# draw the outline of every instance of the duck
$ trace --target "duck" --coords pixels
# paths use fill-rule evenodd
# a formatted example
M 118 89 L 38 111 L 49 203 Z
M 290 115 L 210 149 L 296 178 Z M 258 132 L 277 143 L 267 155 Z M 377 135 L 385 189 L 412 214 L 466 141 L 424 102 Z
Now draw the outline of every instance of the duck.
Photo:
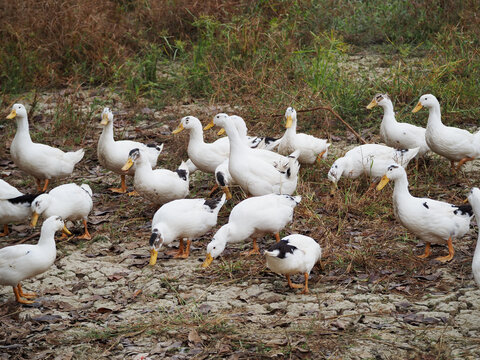
M 213 143 L 205 143 L 204 141 L 202 125 L 199 119 L 193 116 L 186 116 L 181 119 L 179 124 L 172 134 L 177 134 L 184 130 L 189 130 L 189 139 L 187 151 L 189 158 L 198 169 L 199 170 L 208 173 L 214 174 L 216 167 L 229 157 L 229 143 L 227 139 L 222 138 Z
M 0 237 L 7 236 L 9 233 L 8 223 L 21 222 L 29 218 L 31 214 L 31 204 L 32 202 L 38 194 L 24 194 L 14 187 L 5 181 L 0 179 L 0 224 L 3 224 L 3 233 L 0 233 Z
M 478 228 L 480 225 L 480 188 L 475 187 L 470 190 L 468 197 L 468 201 L 472 207 L 476 219 L 477 225 Z M 480 230 L 479 233 L 474 253 L 472 263 L 472 271 L 476 284 L 480 287 Z
M 454 256 L 453 240 L 463 237 L 469 231 L 470 221 L 473 216 L 472 207 L 469 205 L 456 206 L 446 202 L 412 196 L 409 192 L 407 175 L 405 169 L 397 164 L 392 164 L 387 169 L 385 174 L 377 186 L 377 190 L 381 190 L 392 179 L 395 183 L 393 194 L 393 206 L 395 215 L 398 221 L 405 227 L 426 243 L 425 252 L 418 258 L 427 258 L 431 253 L 431 244 L 447 244 L 449 253 L 447 256 L 437 257 L 436 260 L 443 262 L 449 262 Z
M 473 134 L 466 130 L 454 127 L 449 127 L 444 125 L 441 120 L 440 104 L 435 96 L 431 94 L 426 94 L 421 96 L 416 106 L 412 111 L 415 113 L 424 107 L 428 109 L 429 113 L 425 136 L 426 142 L 432 151 L 450 160 L 452 169 L 457 170 L 467 161 L 472 161 L 480 157 L 480 130 Z M 458 163 L 455 169 L 455 162 L 459 162 Z
M 131 150 L 127 161 L 122 169 L 127 172 L 135 163 L 136 168 L 134 178 L 134 189 L 141 196 L 157 205 L 161 205 L 173 200 L 185 198 L 189 192 L 189 172 L 187 164 L 183 161 L 176 171 L 171 171 L 167 169 L 157 169 L 153 170 L 147 156 L 143 150 L 136 148 Z
M 226 201 L 226 196 L 224 193 L 221 198 L 214 198 L 206 199 L 202 198 L 190 199 L 182 199 L 174 200 L 163 205 L 156 211 L 152 220 L 152 229 L 149 242 L 150 248 L 150 265 L 155 265 L 157 260 L 158 252 L 163 245 L 167 245 L 173 242 L 174 240 L 179 239 L 179 247 L 178 251 L 174 253 L 174 258 L 188 258 L 192 240 L 205 234 L 217 224 L 218 213 Z M 184 239 L 187 239 L 186 247 L 184 247 Z
M 35 227 L 40 215 L 44 218 L 48 218 L 52 216 L 59 216 L 63 219 L 72 221 L 79 220 L 83 220 L 84 230 L 84 234 L 77 238 L 82 239 L 90 240 L 91 236 L 88 230 L 87 222 L 89 214 L 93 207 L 93 203 L 92 198 L 93 194 L 89 184 L 83 184 L 79 185 L 72 183 L 58 186 L 46 193 L 42 194 L 35 198 L 31 205 L 32 213 L 31 226 Z
M 317 160 L 326 159 L 328 153 L 328 149 L 331 144 L 327 142 L 327 140 L 318 138 L 311 135 L 296 132 L 297 122 L 297 114 L 295 109 L 291 107 L 288 107 L 285 113 L 286 122 L 285 126 L 286 130 L 283 136 L 278 143 L 278 152 L 284 155 L 288 155 L 297 150 L 301 151 L 298 159 L 301 164 L 313 164 Z
M 347 152 L 344 156 L 337 159 L 332 165 L 328 173 L 328 178 L 336 187 L 338 182 L 342 176 L 353 179 L 355 179 L 364 174 L 374 179 L 372 186 L 376 184 L 380 178 L 384 175 L 387 167 L 392 163 L 396 163 L 405 168 L 410 161 L 418 155 L 419 148 L 405 149 L 400 150 L 387 146 L 379 144 L 365 144 L 353 148 Z
M 33 277 L 47 271 L 54 263 L 56 256 L 55 233 L 61 230 L 68 235 L 72 235 L 65 226 L 61 217 L 57 216 L 52 216 L 45 220 L 42 226 L 39 240 L 36 245 L 25 244 L 21 244 L 5 247 L 0 250 L 0 285 L 8 286 L 12 286 L 15 296 L 17 302 L 23 304 L 31 304 L 35 301 L 28 300 L 36 297 L 36 293 L 24 293 L 21 286 L 20 282 Z
M 84 155 L 83 148 L 73 152 L 65 152 L 59 149 L 43 144 L 32 142 L 29 131 L 28 115 L 25 106 L 17 103 L 13 105 L 10 113 L 6 119 L 16 119 L 17 130 L 10 147 L 10 152 L 15 165 L 20 169 L 35 178 L 38 191 L 46 192 L 50 179 L 63 178 L 71 175 L 76 164 L 81 161 Z M 45 181 L 42 188 L 42 181 Z
M 213 260 L 222 254 L 225 248 L 227 243 L 235 243 L 243 241 L 249 238 L 253 239 L 253 249 L 245 253 L 247 255 L 260 254 L 259 248 L 257 244 L 257 239 L 268 233 L 272 233 L 275 235 L 277 242 L 281 240 L 279 233 L 286 225 L 292 221 L 295 207 L 301 202 L 301 196 L 295 196 L 275 194 L 268 194 L 266 195 L 253 197 L 245 199 L 235 206 L 230 213 L 228 223 L 222 226 L 215 234 L 212 240 L 207 246 L 207 253 L 206 258 L 202 266 L 205 268 L 209 266 Z
M 278 242 L 273 244 L 264 252 L 266 259 L 266 264 L 269 269 L 276 273 L 281 274 L 286 276 L 287 281 L 289 288 L 303 288 L 301 294 L 309 294 L 308 282 L 310 273 L 315 264 L 321 259 L 322 251 L 321 246 L 313 238 L 299 234 L 293 234 L 283 238 Z M 304 275 L 304 285 L 291 283 L 290 275 L 301 273 Z
M 412 124 L 399 122 L 396 119 L 393 104 L 388 94 L 382 94 L 380 93 L 375 95 L 371 102 L 367 105 L 367 109 L 372 110 L 374 107 L 379 106 L 383 108 L 384 112 L 383 118 L 380 127 L 380 135 L 383 142 L 388 146 L 399 149 L 419 148 L 417 158 L 425 155 L 430 149 L 426 142 L 425 135 L 426 129 Z
M 106 106 L 102 112 L 100 125 L 104 128 L 99 138 L 97 146 L 97 154 L 100 164 L 105 168 L 121 176 L 121 188 L 109 188 L 111 192 L 123 194 L 127 192 L 126 179 L 126 175 L 134 176 L 135 171 L 135 167 L 130 168 L 127 173 L 121 169 L 128 160 L 129 153 L 132 149 L 137 148 L 143 150 L 148 160 L 152 167 L 156 166 L 159 156 L 163 149 L 163 143 L 159 144 L 144 144 L 140 142 L 128 140 L 120 140 L 116 141 L 114 138 L 113 112 Z M 129 195 L 136 195 L 132 191 Z
M 247 193 L 253 196 L 258 196 L 272 193 L 292 195 L 296 189 L 300 165 L 298 161 L 299 151 L 296 151 L 285 158 L 288 163 L 276 166 L 263 158 L 256 155 L 255 149 L 250 149 L 238 132 L 232 119 L 226 114 L 217 114 L 214 118 L 214 124 L 225 129 L 230 143 L 230 149 L 228 169 L 233 180 Z

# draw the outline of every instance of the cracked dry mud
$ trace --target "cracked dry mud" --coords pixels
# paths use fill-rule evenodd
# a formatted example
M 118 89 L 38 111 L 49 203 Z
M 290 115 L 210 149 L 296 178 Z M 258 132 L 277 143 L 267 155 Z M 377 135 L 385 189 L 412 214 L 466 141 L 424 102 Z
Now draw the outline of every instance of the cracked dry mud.
M 87 153 L 72 181 L 94 184 L 94 209 L 89 219 L 93 241 L 81 241 L 73 237 L 57 241 L 57 260 L 49 271 L 22 284 L 27 291 L 37 291 L 40 295 L 33 306 L 17 306 L 10 287 L 0 287 L 0 359 L 86 359 L 97 358 L 120 359 L 252 358 L 433 359 L 445 358 L 480 359 L 480 291 L 473 282 L 470 266 L 477 235 L 475 227 L 455 244 L 456 256 L 450 264 L 415 259 L 424 247 L 415 248 L 416 238 L 409 237 L 388 211 L 391 192 L 364 195 L 368 185 L 353 188 L 357 198 L 356 207 L 339 215 L 343 195 L 329 198 L 326 173 L 335 156 L 331 154 L 325 164 L 305 172 L 298 191 L 307 198 L 317 197 L 318 202 L 304 201 L 296 210 L 294 223 L 282 235 L 294 232 L 308 233 L 319 241 L 325 252 L 322 262 L 313 269 L 310 285 L 311 295 L 301 295 L 286 287 L 286 279 L 267 270 L 262 256 L 240 257 L 240 252 L 251 247 L 250 242 L 227 247 L 222 258 L 215 260 L 208 269 L 200 268 L 213 232 L 193 242 L 191 256 L 185 260 L 173 259 L 161 252 L 156 267 L 149 266 L 148 241 L 151 217 L 156 209 L 141 199 L 111 194 L 106 189 L 117 184 L 120 178 L 101 169 L 96 162 L 96 141 L 99 131 L 93 124 L 92 137 L 84 143 Z M 173 168 L 186 144 L 186 136 L 174 139 L 167 133 L 190 108 L 180 107 L 163 111 L 167 116 L 160 118 L 151 113 L 151 118 L 137 124 L 136 130 L 126 127 L 124 132 L 159 139 L 167 143 L 158 165 Z M 206 196 L 213 180 L 206 175 L 196 174 L 191 185 L 191 196 Z M 0 239 L 1 246 L 14 244 L 37 231 L 19 223 L 8 238 Z M 2 162 L 0 170 L 19 186 L 24 175 L 10 163 Z M 369 203 L 384 203 L 387 215 L 380 221 L 366 215 Z M 243 196 L 237 191 L 233 202 L 220 212 L 218 225 L 227 222 L 229 211 Z M 332 145 L 337 155 L 347 146 L 343 140 Z M 275 240 L 271 235 L 259 242 L 262 249 Z M 445 247 L 434 247 L 435 256 L 444 255 Z M 81 224 L 69 224 L 69 228 L 81 232 Z M 452 186 L 449 178 L 442 178 L 441 185 Z M 54 102 L 46 94 L 43 102 L 54 106 Z M 302 276 L 294 276 L 294 282 L 302 282 Z M 210 117 L 217 109 L 205 110 Z M 472 163 L 463 174 L 471 174 Z M 344 182 L 343 186 L 352 187 L 352 182 Z M 49 113 L 46 106 L 38 112 Z M 87 91 L 84 101 L 91 101 Z M 311 186 L 312 179 L 320 183 Z M 35 243 L 38 236 L 27 242 Z M 332 223 L 340 224 L 332 230 Z

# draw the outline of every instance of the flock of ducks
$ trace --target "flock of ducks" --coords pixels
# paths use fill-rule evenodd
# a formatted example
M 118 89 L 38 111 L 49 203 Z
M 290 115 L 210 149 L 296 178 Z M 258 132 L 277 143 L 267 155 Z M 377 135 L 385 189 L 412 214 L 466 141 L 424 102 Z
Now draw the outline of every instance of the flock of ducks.
M 233 208 L 226 223 L 217 230 L 207 248 L 203 267 L 208 267 L 225 249 L 227 245 L 251 239 L 253 246 L 245 255 L 260 254 L 257 239 L 272 233 L 276 240 L 264 253 L 267 266 L 274 272 L 285 275 L 290 288 L 303 288 L 302 293 L 308 293 L 308 278 L 311 270 L 321 257 L 321 247 L 313 238 L 299 234 L 292 234 L 281 239 L 279 233 L 292 221 L 295 207 L 301 202 L 301 195 L 294 196 L 301 165 L 309 165 L 326 158 L 330 144 L 326 140 L 296 132 L 297 116 L 295 109 L 289 107 L 285 114 L 285 134 L 280 138 L 249 136 L 245 121 L 239 116 L 220 113 L 204 128 L 198 118 L 191 116 L 183 117 L 173 134 L 189 131 L 188 156 L 175 170 L 154 169 L 164 145 L 114 139 L 113 114 L 107 107 L 103 111 L 100 124 L 103 128 L 97 147 L 98 160 L 103 167 L 121 176 L 121 187 L 108 189 L 117 193 L 127 193 L 126 175 L 133 176 L 134 190 L 127 195 L 142 197 L 159 207 L 153 218 L 150 240 L 150 264 L 155 266 L 159 249 L 179 239 L 179 250 L 172 252 L 175 258 L 189 257 L 191 242 L 205 234 L 217 225 L 218 213 L 227 200 L 232 198 L 229 186 L 238 185 L 248 197 Z M 430 244 L 447 244 L 449 254 L 436 260 L 449 262 L 454 256 L 453 241 L 467 234 L 473 214 L 480 220 L 480 190 L 473 187 L 468 196 L 469 205 L 458 206 L 431 199 L 414 197 L 409 193 L 406 167 L 413 158 L 417 159 L 432 151 L 450 160 L 453 169 L 459 169 L 464 163 L 480 157 L 480 131 L 474 134 L 464 130 L 442 125 L 439 103 L 433 94 L 422 95 L 413 113 L 424 107 L 430 111 L 426 129 L 396 121 L 392 102 L 386 94 L 377 94 L 366 108 L 381 107 L 385 110 L 379 133 L 386 145 L 368 144 L 355 147 L 334 162 L 327 174 L 334 192 L 341 177 L 354 178 L 367 174 L 380 191 L 391 179 L 395 184 L 393 194 L 393 208 L 398 221 L 426 244 L 424 258 L 430 256 Z M 9 246 L 0 249 L 0 285 L 11 285 L 18 303 L 31 303 L 36 294 L 23 293 L 20 282 L 45 271 L 54 263 L 56 254 L 54 235 L 58 230 L 71 235 L 63 221 L 82 220 L 84 229 L 83 239 L 92 239 L 88 229 L 88 216 L 93 207 L 92 190 L 88 184 L 63 184 L 47 192 L 49 180 L 70 176 L 84 154 L 83 149 L 68 153 L 43 144 L 33 143 L 30 137 L 27 112 L 23 105 L 15 104 L 6 119 L 15 119 L 18 128 L 9 150 L 15 165 L 36 179 L 38 193 L 24 194 L 0 179 L 0 224 L 4 225 L 3 235 L 8 235 L 8 224 L 31 219 L 31 225 L 36 226 L 39 216 L 44 219 L 38 244 Z M 213 174 L 216 182 L 208 198 L 188 199 L 190 176 L 195 170 Z M 211 143 L 204 142 L 203 132 L 215 126 L 228 135 Z M 472 264 L 474 279 L 480 286 L 480 248 L 477 243 Z M 302 273 L 305 279 L 304 285 L 291 283 L 290 275 Z M 224 192 L 220 198 L 210 198 L 218 187 Z

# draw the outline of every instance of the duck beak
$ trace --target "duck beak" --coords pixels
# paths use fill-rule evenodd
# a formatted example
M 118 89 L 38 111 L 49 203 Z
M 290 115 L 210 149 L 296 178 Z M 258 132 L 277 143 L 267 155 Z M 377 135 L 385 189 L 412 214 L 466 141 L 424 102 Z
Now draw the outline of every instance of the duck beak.
M 417 112 L 424 107 L 423 106 L 420 102 L 418 102 L 414 109 L 413 108 L 412 113 L 416 113 Z
M 64 225 L 62 229 L 62 232 L 67 235 L 69 236 L 72 235 L 72 234 L 65 225 Z
M 105 112 L 103 115 L 102 113 L 102 119 L 100 123 L 100 124 L 104 126 L 108 124 L 108 116 Z
M 205 131 L 210 129 L 215 126 L 214 121 L 213 123 L 213 119 L 210 123 L 205 126 L 203 130 Z
M 377 102 L 376 99 L 373 99 L 366 108 L 369 110 L 373 108 L 379 104 Z
M 7 119 L 14 119 L 16 116 L 16 110 L 14 109 L 12 109 L 10 113 L 6 118 Z
M 150 251 L 151 256 L 150 258 L 150 262 L 149 264 L 153 266 L 154 265 L 156 264 L 158 253 L 158 251 L 152 248 Z
M 35 212 L 32 213 L 31 226 L 34 228 L 35 227 L 38 220 L 39 214 Z
M 337 183 L 332 183 L 330 191 L 330 195 L 334 195 L 336 192 L 338 186 Z
M 132 159 L 132 158 L 129 157 L 127 161 L 123 167 L 120 169 L 123 171 L 127 171 L 132 167 L 134 163 Z
M 182 123 L 180 123 L 177 128 L 173 131 L 172 130 L 172 134 L 176 134 L 182 131 L 183 129 L 184 131 L 184 127 Z
M 467 197 L 463 202 L 464 203 L 468 203 L 469 201 Z
M 230 200 L 232 197 L 232 195 L 228 187 L 229 186 L 226 186 L 222 187 L 222 189 L 226 195 L 226 200 Z
M 203 268 L 206 268 L 212 263 L 213 259 L 213 258 L 210 253 L 208 253 L 204 262 L 202 265 Z
M 384 175 L 379 183 L 376 188 L 378 190 L 382 190 L 389 181 L 390 179 L 385 175 Z
M 289 115 L 286 117 L 286 121 L 285 128 L 290 128 L 292 126 L 293 120 L 291 115 Z
M 224 134 L 225 133 L 225 129 L 223 128 L 219 130 L 217 134 L 219 136 Z

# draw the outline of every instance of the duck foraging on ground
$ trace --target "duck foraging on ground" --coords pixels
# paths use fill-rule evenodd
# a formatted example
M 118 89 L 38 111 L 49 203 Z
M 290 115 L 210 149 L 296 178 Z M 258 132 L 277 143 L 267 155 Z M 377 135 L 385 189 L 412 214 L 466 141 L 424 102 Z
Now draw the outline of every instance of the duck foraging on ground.
M 12 286 L 17 303 L 30 304 L 35 301 L 27 300 L 37 296 L 33 293 L 23 293 L 20 283 L 22 281 L 42 273 L 48 270 L 54 262 L 56 257 L 56 248 L 54 236 L 56 231 L 63 230 L 65 234 L 72 235 L 66 228 L 62 219 L 57 216 L 53 216 L 45 220 L 41 229 L 40 239 L 36 245 L 21 244 L 7 247 L 0 249 L 0 284 L 5 285 Z
M 302 294 L 309 294 L 308 281 L 310 272 L 316 263 L 320 260 L 322 252 L 320 245 L 315 240 L 310 237 L 298 234 L 293 234 L 283 238 L 282 240 L 274 244 L 265 252 L 267 267 L 271 269 L 272 271 L 286 276 L 288 284 L 290 288 L 303 288 Z M 303 273 L 305 281 L 304 286 L 291 283 L 290 275 Z

